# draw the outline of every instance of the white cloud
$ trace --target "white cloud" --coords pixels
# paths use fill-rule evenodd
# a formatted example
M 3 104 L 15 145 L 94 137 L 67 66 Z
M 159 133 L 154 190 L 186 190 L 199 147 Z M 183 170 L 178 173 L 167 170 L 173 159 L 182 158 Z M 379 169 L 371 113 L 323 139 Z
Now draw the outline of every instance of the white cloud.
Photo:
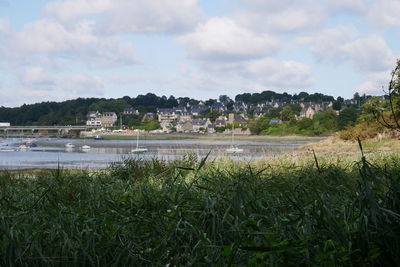
M 312 53 L 316 56 L 318 60 L 331 60 L 337 62 L 342 60 L 346 58 L 346 56 L 343 52 L 341 47 L 342 45 L 350 42 L 359 36 L 359 32 L 355 28 L 351 27 L 346 27 L 342 27 L 325 29 L 317 32 L 313 32 L 313 34 L 306 36 L 299 37 L 296 42 L 301 45 L 305 45 L 309 47 Z
M 270 86 L 283 89 L 286 88 L 303 88 L 311 86 L 313 82 L 311 78 L 311 68 L 306 64 L 294 61 L 279 61 L 269 58 L 258 60 L 249 62 L 245 70 L 251 79 L 257 79 L 258 81 L 266 86 Z
M 364 0 L 327 0 L 327 1 L 326 5 L 330 12 L 346 12 L 361 13 L 365 12 L 366 8 L 366 4 L 365 6 Z
M 17 105 L 22 104 L 21 99 L 25 102 L 37 102 L 45 100 L 43 99 L 58 101 L 80 97 L 98 97 L 104 95 L 104 84 L 100 77 L 83 74 L 61 74 L 57 75 L 41 67 L 35 66 L 27 67 L 19 71 L 18 79 L 18 83 L 13 93 L 19 97 L 17 99 L 14 95 L 12 99 L 11 104 Z
M 96 76 L 92 76 L 80 74 L 75 74 L 71 75 L 65 76 L 57 80 L 58 84 L 63 91 L 67 91 L 75 97 L 80 96 L 93 96 L 97 97 L 103 95 L 104 85 L 100 77 Z
M 26 85 L 45 86 L 54 86 L 54 84 L 52 80 L 48 75 L 46 71 L 41 67 L 37 66 L 32 66 L 30 67 L 26 67 L 21 70 L 19 76 L 21 82 Z
M 327 18 L 323 7 L 314 1 L 308 0 L 283 0 L 279 1 L 271 0 L 243 0 L 244 9 L 237 16 L 240 21 L 252 28 L 261 31 L 271 31 L 279 33 L 292 32 L 296 32 L 313 28 L 318 26 Z
M 3 34 L 8 32 L 9 30 L 9 22 L 8 20 L 4 18 L 0 18 L 0 34 Z
M 18 81 L 22 87 L 30 88 L 34 91 L 53 91 L 61 93 L 67 92 L 76 96 L 83 95 L 89 95 L 89 93 L 99 94 L 103 94 L 102 90 L 104 87 L 102 80 L 98 76 L 94 76 L 83 74 L 69 74 L 57 73 L 48 69 L 36 65 L 34 66 L 30 66 L 24 67 L 18 71 Z
M 77 24 L 73 28 L 68 28 L 54 20 L 46 19 L 41 19 L 23 26 L 22 30 L 11 37 L 9 41 L 9 54 L 19 57 L 31 56 L 37 54 L 43 54 L 74 59 L 83 61 L 89 64 L 108 65 L 113 65 L 117 66 L 137 63 L 138 59 L 132 45 L 119 39 L 110 37 L 99 37 L 94 34 L 94 24 L 89 21 L 83 21 Z
M 385 40 L 383 37 L 376 35 L 372 35 L 365 37 L 361 37 L 361 35 L 356 29 L 349 27 L 339 27 L 316 32 L 309 36 L 299 38 L 297 43 L 309 46 L 312 53 L 320 60 L 327 60 L 337 63 L 345 61 L 350 61 L 357 71 L 366 72 L 384 71 L 391 67 L 395 59 L 395 54 L 387 45 Z
M 240 26 L 234 21 L 228 18 L 212 18 L 203 24 L 199 25 L 195 31 L 177 38 L 178 43 L 184 45 L 189 51 L 189 55 L 194 58 L 210 60 L 239 60 L 252 58 L 271 54 L 276 51 L 278 47 L 278 43 L 276 39 L 268 35 L 262 34 L 256 34 L 245 28 Z
M 314 81 L 311 77 L 312 71 L 308 65 L 299 62 L 291 61 L 279 61 L 269 58 L 247 61 L 243 62 L 234 62 L 222 63 L 204 62 L 194 67 L 185 65 L 182 69 L 184 79 L 182 87 L 193 88 L 192 93 L 201 92 L 206 91 L 211 92 L 218 88 L 218 93 L 225 93 L 232 96 L 236 93 L 247 92 L 258 92 L 264 90 L 273 90 L 279 92 L 291 90 L 299 90 L 308 88 L 313 85 Z
M 387 92 L 387 88 L 391 77 L 390 76 L 390 71 L 386 71 L 381 72 L 377 72 L 366 75 L 363 77 L 363 81 L 355 90 L 361 93 L 377 95 L 383 95 L 386 90 Z
M 392 50 L 388 47 L 384 39 L 380 36 L 376 35 L 372 35 L 372 36 L 364 38 L 357 39 L 351 42 L 342 45 L 341 49 L 346 53 L 347 53 L 353 63 L 357 69 L 361 71 L 372 72 L 386 70 L 394 64 L 396 57 Z
M 371 24 L 376 25 L 382 27 L 400 27 L 400 1 L 396 0 L 374 0 L 372 4 L 368 7 L 367 18 Z
M 113 0 L 68 0 L 64 1 L 60 1 L 50 2 L 45 6 L 45 11 L 51 14 L 55 14 L 60 20 L 65 21 L 69 21 L 73 20 L 89 15 L 100 14 L 112 8 L 113 6 Z
M 150 1 L 144 0 L 129 1 L 123 0 L 66 0 L 59 2 L 52 2 L 46 5 L 45 11 L 50 14 L 55 14 L 61 21 L 71 21 L 84 16 L 95 15 L 100 25 L 101 30 L 110 34 L 121 33 L 144 32 L 179 32 L 195 25 L 204 15 L 198 5 L 197 0 L 154 0 Z

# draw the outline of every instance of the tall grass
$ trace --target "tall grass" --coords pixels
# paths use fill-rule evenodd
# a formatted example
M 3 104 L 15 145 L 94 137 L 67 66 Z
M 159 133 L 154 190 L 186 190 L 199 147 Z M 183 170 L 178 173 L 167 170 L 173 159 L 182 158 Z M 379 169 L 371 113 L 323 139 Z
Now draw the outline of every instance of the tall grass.
M 400 158 L 391 155 L 371 163 L 364 156 L 360 161 L 350 164 L 334 164 L 316 160 L 300 165 L 275 166 L 271 165 L 253 165 L 243 162 L 215 161 L 188 156 L 182 159 L 170 162 L 155 159 L 145 160 L 128 158 L 104 171 L 96 172 L 58 170 L 40 173 L 34 178 L 16 174 L 4 173 L 0 174 L 0 266 L 7 266 L 98 266 L 107 265 L 162 266 L 305 266 L 309 265 L 348 266 L 393 266 L 400 262 Z

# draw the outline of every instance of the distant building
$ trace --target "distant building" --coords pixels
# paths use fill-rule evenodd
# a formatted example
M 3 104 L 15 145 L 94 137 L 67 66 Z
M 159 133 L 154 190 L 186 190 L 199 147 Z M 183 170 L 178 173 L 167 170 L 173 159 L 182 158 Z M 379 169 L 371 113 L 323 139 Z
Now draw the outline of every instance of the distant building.
M 226 126 L 227 118 L 222 116 L 221 116 L 217 118 L 214 125 L 216 129 L 217 128 L 221 128 Z
M 267 112 L 268 111 L 264 110 L 263 105 L 257 105 L 257 106 L 254 111 L 253 115 L 256 117 L 259 117 L 267 113 Z
M 206 132 L 210 134 L 212 134 L 216 132 L 215 128 L 213 124 L 209 124 L 207 127 Z
M 118 118 L 115 112 L 104 112 L 103 114 L 97 111 L 90 111 L 87 115 L 87 120 L 86 124 L 87 126 L 100 127 L 110 127 L 114 125 Z
M 101 116 L 102 116 L 100 112 L 96 111 L 89 111 L 87 115 L 87 120 L 86 124 L 87 126 L 100 127 L 102 126 L 101 120 Z
M 171 122 L 164 120 L 165 121 L 161 121 L 160 124 L 161 127 L 163 132 L 166 133 L 170 133 L 172 130 L 173 126 Z
M 158 118 L 159 122 L 165 121 L 169 121 L 171 122 L 175 120 L 178 120 L 180 116 L 187 113 L 187 111 L 186 107 L 176 107 L 172 108 L 158 108 L 157 111 Z
M 176 126 L 176 131 L 179 132 L 185 133 L 192 132 L 193 132 L 193 125 L 191 121 L 186 121 L 182 122 L 179 122 Z
M 248 121 L 247 117 L 243 114 L 238 114 L 230 113 L 228 116 L 228 122 L 231 123 L 237 122 L 238 123 L 246 123 Z
M 123 112 L 124 115 L 139 115 L 139 111 L 137 109 L 131 108 L 125 108 Z
M 211 111 L 213 111 L 221 113 L 225 112 L 227 109 L 224 103 L 220 102 L 216 102 L 212 104 L 210 108 L 211 108 Z
M 203 105 L 198 104 L 200 105 L 191 107 L 190 114 L 191 112 L 191 115 L 195 116 L 199 116 L 201 112 L 202 112 L 208 109 L 208 107 Z
M 234 104 L 233 109 L 235 112 L 239 112 L 246 113 L 247 111 L 248 105 L 241 101 L 236 101 Z
M 102 125 L 100 126 L 106 127 L 110 127 L 114 125 L 114 124 L 118 119 L 118 118 L 115 112 L 105 112 L 102 114 L 101 121 Z
M 154 120 L 155 116 L 154 117 L 154 113 L 146 113 L 143 118 L 143 120 Z
M 211 121 L 208 119 L 193 119 L 192 121 L 193 127 L 193 131 L 196 132 L 200 132 L 204 131 L 205 132 L 210 124 L 212 125 Z

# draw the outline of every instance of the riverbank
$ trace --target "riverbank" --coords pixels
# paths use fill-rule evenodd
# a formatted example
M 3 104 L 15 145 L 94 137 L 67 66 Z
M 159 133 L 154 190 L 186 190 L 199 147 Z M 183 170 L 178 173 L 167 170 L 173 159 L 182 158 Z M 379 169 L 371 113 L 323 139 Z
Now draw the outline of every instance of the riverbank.
M 168 134 L 164 133 L 158 134 L 141 133 L 140 138 L 144 140 L 184 140 L 188 139 L 199 140 L 231 140 L 231 135 L 221 134 L 189 134 L 191 133 L 184 134 L 172 133 Z M 311 136 L 278 136 L 256 135 L 235 135 L 235 140 L 242 141 L 307 141 L 312 141 L 314 142 L 323 140 L 327 138 L 326 136 L 321 136 L 315 137 Z M 136 133 L 129 134 L 123 133 L 120 134 L 116 133 L 106 133 L 99 135 L 106 140 L 136 140 L 137 136 Z M 97 135 L 91 135 L 84 139 L 90 139 Z
M 399 188 L 400 157 L 381 157 L 377 159 L 343 164 L 327 164 L 305 159 L 301 164 L 269 164 L 259 165 L 247 162 L 221 161 L 211 161 L 207 157 L 201 158 L 192 155 L 180 160 L 173 161 L 129 159 L 98 172 L 58 170 L 38 172 L 35 179 L 25 179 L 24 174 L 0 173 L 0 233 L 0 244 L 8 244 L 0 247 L 0 266 L 56 265 L 60 266 L 83 265 L 188 266 L 270 266 L 304 265 L 309 266 L 333 265 L 362 266 L 395 266 L 400 259 L 398 253 L 400 229 Z

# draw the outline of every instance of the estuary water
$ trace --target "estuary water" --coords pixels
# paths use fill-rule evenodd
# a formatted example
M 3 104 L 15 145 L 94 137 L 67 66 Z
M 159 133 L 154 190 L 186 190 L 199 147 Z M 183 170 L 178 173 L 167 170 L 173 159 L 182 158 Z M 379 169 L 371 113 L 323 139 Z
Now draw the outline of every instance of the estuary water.
M 130 151 L 136 147 L 136 140 L 92 140 L 70 139 L 49 139 L 41 138 L 33 140 L 38 146 L 26 149 L 19 149 L 22 139 L 0 139 L 0 169 L 56 168 L 59 167 L 66 168 L 99 169 L 108 167 L 113 162 L 117 162 L 129 157 L 150 159 L 155 158 L 170 160 L 182 157 L 189 154 L 193 154 L 201 158 L 205 156 L 210 152 L 210 158 L 228 157 L 237 160 L 256 160 L 294 151 L 298 147 L 311 141 L 290 141 L 286 140 L 278 141 L 235 141 L 235 145 L 243 150 L 243 153 L 232 154 L 225 152 L 231 145 L 231 140 L 201 140 L 195 139 L 173 140 L 141 140 L 140 146 L 146 147 L 149 151 L 139 154 L 130 154 Z M 66 143 L 71 143 L 76 146 L 73 148 L 65 148 Z M 89 150 L 81 149 L 85 145 L 91 146 Z

